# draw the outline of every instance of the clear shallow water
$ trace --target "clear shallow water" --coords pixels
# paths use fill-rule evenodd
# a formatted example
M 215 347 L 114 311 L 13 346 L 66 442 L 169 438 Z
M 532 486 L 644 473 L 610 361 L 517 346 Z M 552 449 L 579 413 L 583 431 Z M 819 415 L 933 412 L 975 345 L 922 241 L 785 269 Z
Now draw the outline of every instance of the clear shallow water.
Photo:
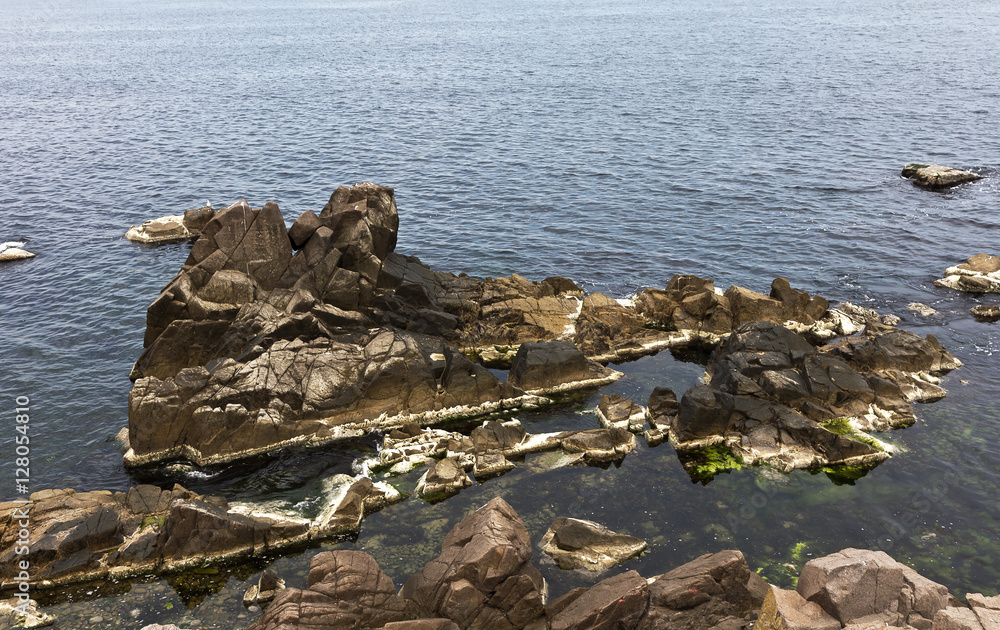
M 629 2 L 283 2 L 0 2 L 0 242 L 25 240 L 39 258 L 0 267 L 0 401 L 27 394 L 33 402 L 33 488 L 123 489 L 133 483 L 109 437 L 127 423 L 128 370 L 140 353 L 146 308 L 185 259 L 187 246 L 140 247 L 120 239 L 128 225 L 212 201 L 216 208 L 245 196 L 254 205 L 276 200 L 289 221 L 306 209 L 319 210 L 335 186 L 367 179 L 395 187 L 402 219 L 398 249 L 438 269 L 475 275 L 569 276 L 586 287 L 621 297 L 681 271 L 764 291 L 778 274 L 810 292 L 897 313 L 909 329 L 934 334 L 967 365 L 946 379 L 948 399 L 919 409 L 920 424 L 891 436 L 908 449 L 850 487 L 798 472 L 745 519 L 739 510 L 765 482 L 752 470 L 721 476 L 707 486 L 691 484 L 668 445 L 641 452 L 618 468 L 533 472 L 530 458 L 523 468 L 432 507 L 410 500 L 368 520 L 358 540 L 397 581 L 432 556 L 450 522 L 500 492 L 522 513 L 536 541 L 555 515 L 585 516 L 652 541 L 652 551 L 630 564 L 649 576 L 710 550 L 738 546 L 758 568 L 789 562 L 794 543 L 815 554 L 881 541 L 893 555 L 957 590 L 997 591 L 998 463 L 1000 341 L 996 326 L 973 322 L 967 310 L 981 300 L 932 287 L 942 269 L 980 251 L 998 253 L 1000 7 L 985 3 L 841 3 Z M 333 449 L 181 483 L 239 498 L 307 494 L 316 476 L 345 471 L 355 451 Z M 642 402 L 656 384 L 686 390 L 701 369 L 664 356 L 625 366 L 636 376 L 614 387 Z M 897 176 L 903 163 L 937 162 L 980 170 L 986 180 L 945 193 L 922 192 Z M 189 612 L 207 618 L 244 584 L 237 576 Z M 591 426 L 593 419 L 570 409 L 524 422 Z M 185 603 L 169 590 L 162 596 L 176 607 L 148 619 L 175 619 Z M 548 567 L 555 594 L 580 581 Z M 911 301 L 927 302 L 941 313 L 925 319 L 904 308 Z M 312 552 L 278 561 L 288 572 L 301 571 Z M 407 543 L 400 531 L 416 521 L 425 537 Z M 914 496 L 940 479 L 945 486 L 926 502 Z M 90 603 L 60 605 L 62 615 L 89 610 Z M 10 479 L 14 463 L 3 460 L 0 469 Z

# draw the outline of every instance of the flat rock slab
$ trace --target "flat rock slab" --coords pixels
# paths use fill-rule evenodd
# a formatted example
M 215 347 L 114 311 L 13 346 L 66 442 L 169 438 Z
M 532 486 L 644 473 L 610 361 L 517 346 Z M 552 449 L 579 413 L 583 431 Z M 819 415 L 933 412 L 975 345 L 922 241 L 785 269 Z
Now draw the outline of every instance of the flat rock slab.
M 646 541 L 632 536 L 619 534 L 595 522 L 573 518 L 559 517 L 552 524 L 541 540 L 541 550 L 553 559 L 561 569 L 571 570 L 576 569 L 592 572 L 602 572 L 615 565 L 639 554 L 647 548 Z
M 913 163 L 905 165 L 901 173 L 904 178 L 911 179 L 916 185 L 930 189 L 939 189 L 951 187 L 964 183 L 981 179 L 981 176 L 974 173 L 946 166 L 931 164 L 919 164 Z

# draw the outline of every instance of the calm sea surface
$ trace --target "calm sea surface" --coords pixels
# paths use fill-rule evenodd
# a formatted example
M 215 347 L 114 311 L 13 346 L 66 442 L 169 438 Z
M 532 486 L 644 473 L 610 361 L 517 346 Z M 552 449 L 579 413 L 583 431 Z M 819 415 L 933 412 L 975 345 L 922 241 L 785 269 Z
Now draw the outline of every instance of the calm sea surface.
M 474 275 L 568 276 L 589 290 L 625 296 L 647 286 L 662 287 L 673 273 L 692 273 L 765 292 L 777 275 L 810 292 L 898 314 L 908 329 L 933 334 L 966 365 L 945 379 L 948 399 L 918 408 L 919 424 L 887 436 L 905 451 L 849 486 L 801 471 L 785 477 L 747 469 L 693 485 L 669 445 L 641 450 L 618 467 L 547 470 L 545 456 L 530 458 L 515 471 L 434 506 L 411 499 L 368 519 L 358 539 L 327 544 L 367 549 L 398 583 L 435 555 L 443 534 L 468 511 L 501 494 L 521 513 L 536 542 L 555 516 L 587 517 L 650 541 L 650 552 L 624 565 L 650 577 L 706 552 L 740 547 L 753 567 L 785 586 L 804 561 L 848 546 L 879 547 L 957 592 L 1000 590 L 1000 447 L 1000 342 L 997 325 L 974 322 L 969 307 L 998 301 L 933 288 L 943 269 L 978 252 L 1000 253 L 1000 3 L 945 0 L 937 3 L 684 0 L 446 2 L 0 1 L 0 241 L 25 241 L 38 258 L 0 268 L 0 425 L 0 498 L 13 498 L 13 406 L 17 395 L 32 399 L 32 488 L 123 489 L 134 484 L 109 438 L 127 423 L 128 371 L 141 350 L 146 308 L 183 262 L 189 245 L 138 246 L 120 238 L 129 225 L 211 202 L 218 208 L 245 196 L 254 206 L 276 200 L 289 223 L 304 210 L 319 210 L 336 186 L 366 180 L 395 187 L 401 224 L 398 248 L 437 269 Z M 155 621 L 223 628 L 248 622 L 238 598 L 264 564 L 119 588 L 116 594 L 87 589 L 52 598 L 52 609 L 67 627 L 137 627 Z M 238 467 L 155 478 L 238 499 L 309 501 L 323 476 L 345 471 L 367 444 L 294 454 Z M 606 389 L 644 401 L 657 384 L 687 390 L 703 367 L 665 354 L 620 366 L 630 377 Z M 924 192 L 897 176 L 904 162 L 935 162 L 976 170 L 985 180 L 943 193 Z M 519 416 L 531 431 L 593 426 L 598 391 L 554 411 Z M 277 559 L 274 567 L 298 587 L 313 550 Z M 542 565 L 554 595 L 595 580 Z M 926 319 L 906 309 L 916 300 L 940 311 Z

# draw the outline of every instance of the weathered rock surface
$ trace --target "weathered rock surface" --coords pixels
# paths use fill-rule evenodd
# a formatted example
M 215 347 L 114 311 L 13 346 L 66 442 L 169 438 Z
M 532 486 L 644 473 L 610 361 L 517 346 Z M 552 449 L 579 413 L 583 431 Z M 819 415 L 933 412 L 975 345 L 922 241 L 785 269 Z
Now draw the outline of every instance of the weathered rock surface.
M 646 581 L 634 570 L 604 579 L 591 587 L 575 589 L 545 607 L 545 620 L 534 626 L 539 628 L 546 627 L 550 630 L 613 630 L 621 628 L 636 628 L 645 615 L 649 605 L 649 587 Z
M 131 226 L 125 235 L 128 240 L 141 243 L 159 243 L 174 242 L 196 238 L 214 216 L 215 212 L 209 205 L 192 210 L 185 211 L 183 215 L 172 215 L 146 221 L 138 226 Z
M 945 269 L 944 278 L 934 281 L 936 286 L 974 293 L 991 293 L 1000 292 L 1000 257 L 981 253 L 971 257 L 964 263 Z
M 903 178 L 911 179 L 913 183 L 922 187 L 932 189 L 939 189 L 951 187 L 960 184 L 981 179 L 981 176 L 971 172 L 940 165 L 911 163 L 904 166 L 901 174 Z
M 379 567 L 372 557 L 362 551 L 338 550 L 317 554 L 311 561 L 306 590 L 287 588 L 279 592 L 260 620 L 250 626 L 247 630 L 285 630 L 295 628 L 380 628 L 389 623 L 418 618 L 414 604 L 397 595 L 394 583 Z
M 840 622 L 823 610 L 818 604 L 805 600 L 798 592 L 771 587 L 768 591 L 761 609 L 760 616 L 754 627 L 758 630 L 838 630 L 842 627 Z
M 10 588 L 17 573 L 15 559 L 27 559 L 32 567 L 30 584 L 44 588 L 75 582 L 119 578 L 140 574 L 168 572 L 227 558 L 269 555 L 280 549 L 339 534 L 356 531 L 361 519 L 343 517 L 352 505 L 342 498 L 352 490 L 368 513 L 402 497 L 389 486 L 347 477 L 327 500 L 330 504 L 315 521 L 244 504 L 229 504 L 224 498 L 197 495 L 176 484 L 171 491 L 148 485 L 133 486 L 128 492 L 49 490 L 32 493 L 30 504 L 15 502 L 0 503 L 0 558 L 8 561 L 0 571 L 0 588 Z M 17 556 L 16 540 L 26 522 L 32 542 L 27 556 Z
M 285 589 L 285 581 L 281 578 L 271 569 L 266 569 L 261 575 L 257 584 L 251 585 L 245 593 L 243 599 L 244 606 L 248 607 L 255 604 L 260 605 L 266 605 L 274 599 L 280 590 Z
M 0 600 L 0 618 L 9 618 L 11 627 L 22 627 L 26 629 L 48 627 L 55 623 L 55 617 L 39 610 L 36 601 L 29 599 L 11 598 L 4 600 Z
M 421 478 L 418 482 L 415 493 L 422 498 L 433 501 L 443 499 L 455 495 L 461 490 L 472 485 L 472 481 L 462 467 L 452 459 L 445 458 L 435 463 Z
M 729 617 L 741 618 L 751 611 L 759 609 L 762 603 L 749 588 L 752 578 L 750 569 L 740 551 L 723 551 L 713 554 L 706 554 L 658 577 L 649 584 L 650 602 L 648 613 L 638 626 L 642 630 L 655 630 L 661 628 L 669 628 L 679 630 L 697 630 L 703 628 L 711 628 Z
M 631 536 L 617 533 L 595 522 L 574 518 L 560 517 L 555 519 L 543 537 L 541 543 L 541 550 L 555 561 L 561 569 L 572 570 L 577 569 L 592 572 L 603 572 L 615 565 L 639 554 L 648 547 L 644 540 Z
M 521 344 L 513 360 L 508 379 L 513 385 L 533 394 L 546 394 L 584 387 L 594 387 L 607 384 L 621 378 L 622 374 L 590 360 L 570 341 L 528 342 Z
M 465 519 L 448 533 L 442 545 L 442 554 L 426 565 L 424 569 L 407 580 L 400 591 L 400 596 L 415 603 L 423 617 L 447 617 L 463 628 L 522 628 L 543 612 L 544 586 L 542 576 L 530 563 L 531 545 L 527 530 L 513 509 L 503 499 L 495 498 Z
M 935 376 L 961 365 L 931 337 L 924 339 L 906 331 L 870 329 L 865 334 L 819 348 L 787 328 L 767 322 L 746 324 L 720 345 L 711 358 L 702 384 L 695 385 L 683 396 L 677 413 L 655 411 L 651 400 L 650 415 L 668 429 L 672 441 L 680 452 L 693 452 L 714 445 L 722 445 L 748 465 L 766 461 L 784 470 L 832 464 L 869 465 L 889 457 L 884 447 L 863 432 L 910 425 L 914 420 L 911 401 L 933 401 L 944 395 Z

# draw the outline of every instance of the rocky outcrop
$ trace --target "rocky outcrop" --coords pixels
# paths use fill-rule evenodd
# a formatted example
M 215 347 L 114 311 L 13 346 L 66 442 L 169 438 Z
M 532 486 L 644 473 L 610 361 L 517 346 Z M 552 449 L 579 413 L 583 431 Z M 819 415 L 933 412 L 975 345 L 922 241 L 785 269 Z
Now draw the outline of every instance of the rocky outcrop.
M 1000 292 L 1000 257 L 981 253 L 969 258 L 966 262 L 946 269 L 943 278 L 933 282 L 936 286 L 974 293 L 993 293 Z
M 415 490 L 416 495 L 426 500 L 433 501 L 440 500 L 455 495 L 461 490 L 472 485 L 472 481 L 462 467 L 454 459 L 446 458 L 434 463 L 420 479 Z
M 691 388 L 682 399 L 675 415 L 669 397 L 661 402 L 650 400 L 650 414 L 655 425 L 665 427 L 679 452 L 694 452 L 720 444 L 744 464 L 767 462 L 783 470 L 832 464 L 871 465 L 890 456 L 885 447 L 865 432 L 913 424 L 912 401 L 929 402 L 943 395 L 936 376 L 961 365 L 930 336 L 922 338 L 909 332 L 868 327 L 865 334 L 818 348 L 787 328 L 767 322 L 746 324 L 721 344 L 710 359 L 704 382 Z
M 595 387 L 607 384 L 621 378 L 622 374 L 589 359 L 573 344 L 568 341 L 528 342 L 521 344 L 513 360 L 508 379 L 514 385 L 532 394 L 550 394 L 582 387 Z
M 215 215 L 215 211 L 208 205 L 196 209 L 185 211 L 183 215 L 172 215 L 146 221 L 138 226 L 131 226 L 125 235 L 127 239 L 134 242 L 152 244 L 182 241 L 196 238 Z
M 603 572 L 615 565 L 639 554 L 647 548 L 646 542 L 636 537 L 617 533 L 595 522 L 574 518 L 558 517 L 543 536 L 541 543 L 541 551 L 554 560 L 560 569 L 594 572 Z
M 912 163 L 904 166 L 901 174 L 903 178 L 911 179 L 915 185 L 930 189 L 941 189 L 980 179 L 982 177 L 972 172 L 960 170 L 955 168 L 941 165 Z
M 315 520 L 269 511 L 247 504 L 229 504 L 224 498 L 197 495 L 176 484 L 170 491 L 150 485 L 135 486 L 127 492 L 47 490 L 32 494 L 29 503 L 15 502 L 0 503 L 0 558 L 7 561 L 0 573 L 0 589 L 13 587 L 17 572 L 15 559 L 27 559 L 32 567 L 30 584 L 44 588 L 80 581 L 111 580 L 135 575 L 169 572 L 233 557 L 265 556 L 294 545 L 357 531 L 363 512 L 371 512 L 403 497 L 391 487 L 344 476 L 325 499 L 326 506 Z M 26 522 L 31 545 L 27 555 L 18 555 L 18 543 Z M 345 496 L 357 497 L 357 518 L 347 517 L 353 505 Z
M 243 599 L 244 606 L 248 607 L 252 605 L 265 605 L 271 602 L 275 598 L 279 591 L 285 588 L 285 581 L 281 578 L 271 569 L 266 569 L 262 573 L 256 584 L 251 585 L 245 593 Z

